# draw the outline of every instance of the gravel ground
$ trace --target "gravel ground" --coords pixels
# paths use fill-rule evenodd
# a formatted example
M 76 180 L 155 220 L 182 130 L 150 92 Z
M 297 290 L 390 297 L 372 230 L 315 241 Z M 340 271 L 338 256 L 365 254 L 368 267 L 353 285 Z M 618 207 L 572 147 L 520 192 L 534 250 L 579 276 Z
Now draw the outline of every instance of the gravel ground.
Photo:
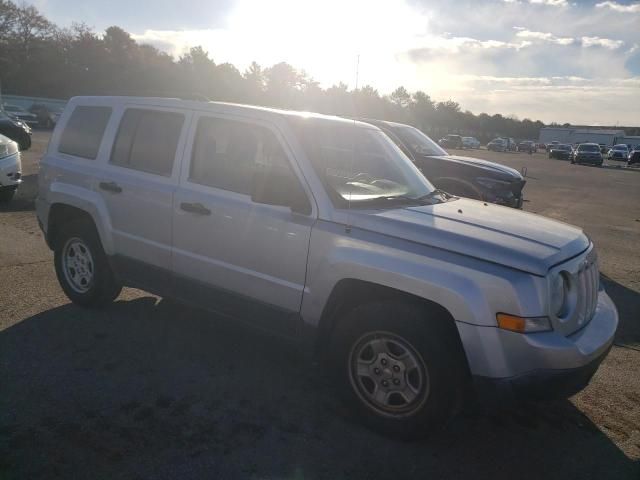
M 540 403 L 505 403 L 469 409 L 442 432 L 421 443 L 401 443 L 370 433 L 352 422 L 336 400 L 321 368 L 308 365 L 288 346 L 199 312 L 128 288 L 112 307 L 97 313 L 72 306 L 63 295 L 55 279 L 51 256 L 38 229 L 33 209 L 38 164 L 49 135 L 35 131 L 33 148 L 23 156 L 25 183 L 13 203 L 0 207 L 0 450 L 0 479 L 27 478 L 273 478 L 312 479 L 361 478 L 588 479 L 640 479 L 640 169 L 622 169 L 613 162 L 601 169 L 547 159 L 545 154 L 503 154 L 479 151 L 465 153 L 528 170 L 525 209 L 582 226 L 598 246 L 602 273 L 607 289 L 619 308 L 621 321 L 616 344 L 586 390 L 568 400 Z

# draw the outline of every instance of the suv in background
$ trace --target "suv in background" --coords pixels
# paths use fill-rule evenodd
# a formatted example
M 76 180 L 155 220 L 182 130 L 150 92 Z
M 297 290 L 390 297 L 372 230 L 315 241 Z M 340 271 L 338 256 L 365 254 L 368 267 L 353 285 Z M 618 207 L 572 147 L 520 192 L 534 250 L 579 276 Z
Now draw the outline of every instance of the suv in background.
M 577 145 L 573 152 L 571 160 L 571 164 L 579 163 L 587 163 L 602 167 L 603 163 L 603 157 L 600 152 L 600 148 L 598 144 L 594 143 L 583 143 Z
M 517 151 L 520 152 L 527 152 L 536 153 L 537 151 L 537 146 L 534 141 L 524 140 L 526 141 L 521 141 L 517 146 Z
M 548 159 L 554 158 L 564 160 L 571 160 L 573 153 L 573 149 L 571 145 L 565 144 L 556 144 L 549 147 Z
M 36 215 L 52 251 L 57 277 L 66 295 L 77 305 L 96 308 L 115 300 L 124 284 L 200 306 L 234 321 L 247 322 L 299 343 L 303 352 L 318 357 L 330 378 L 340 387 L 355 414 L 372 428 L 403 438 L 426 435 L 453 415 L 475 377 L 478 384 L 544 395 L 571 395 L 585 386 L 609 350 L 619 321 L 615 307 L 600 285 L 595 246 L 579 228 L 536 215 L 450 195 L 435 189 L 384 132 L 370 124 L 334 117 L 245 106 L 152 98 L 88 97 L 71 99 L 54 131 L 40 168 Z
M 464 149 L 465 147 L 461 136 L 459 135 L 450 134 L 445 137 L 440 139 L 438 142 L 439 145 L 444 148 L 459 149 Z
M 451 155 L 420 130 L 408 125 L 380 120 L 364 119 L 364 121 L 376 126 L 384 131 L 403 151 L 436 187 L 449 193 L 478 200 L 482 200 L 516 208 L 522 208 L 523 202 L 523 188 L 526 182 L 520 173 L 516 170 L 497 163 L 475 158 Z

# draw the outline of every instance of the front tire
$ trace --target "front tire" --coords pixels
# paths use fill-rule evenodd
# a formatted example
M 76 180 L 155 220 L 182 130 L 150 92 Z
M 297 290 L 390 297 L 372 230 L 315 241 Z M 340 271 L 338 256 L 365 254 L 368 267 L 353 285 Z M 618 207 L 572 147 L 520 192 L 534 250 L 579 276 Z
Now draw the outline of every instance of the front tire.
M 55 241 L 54 260 L 57 278 L 65 294 L 72 302 L 85 307 L 100 307 L 112 302 L 119 294 L 122 287 L 117 281 L 111 269 L 94 226 L 86 221 L 72 221 L 62 227 L 62 232 Z
M 342 318 L 335 332 L 332 351 L 333 369 L 338 376 L 340 389 L 348 405 L 366 426 L 376 431 L 404 439 L 411 439 L 425 436 L 442 426 L 455 413 L 461 402 L 466 382 L 466 366 L 455 328 L 448 319 L 439 317 L 416 303 L 396 301 L 381 301 L 357 306 Z

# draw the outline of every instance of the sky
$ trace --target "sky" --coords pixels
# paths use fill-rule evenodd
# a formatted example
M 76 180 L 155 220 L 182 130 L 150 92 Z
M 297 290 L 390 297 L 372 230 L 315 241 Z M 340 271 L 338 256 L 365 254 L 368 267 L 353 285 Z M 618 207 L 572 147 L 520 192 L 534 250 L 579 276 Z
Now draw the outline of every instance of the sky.
M 38 0 L 32 3 L 59 26 L 70 26 L 72 22 L 84 22 L 100 31 L 113 24 L 129 31 L 138 42 L 151 44 L 177 57 L 193 46 L 201 45 L 216 63 L 230 62 L 243 71 L 253 60 L 266 67 L 282 61 L 304 70 L 325 88 L 341 81 L 354 88 L 359 57 L 359 86 L 370 84 L 384 95 L 401 85 L 411 91 L 422 90 L 438 101 L 454 99 L 467 111 L 506 114 L 548 122 L 601 125 L 640 126 L 640 1 L 564 0 L 186 0 Z

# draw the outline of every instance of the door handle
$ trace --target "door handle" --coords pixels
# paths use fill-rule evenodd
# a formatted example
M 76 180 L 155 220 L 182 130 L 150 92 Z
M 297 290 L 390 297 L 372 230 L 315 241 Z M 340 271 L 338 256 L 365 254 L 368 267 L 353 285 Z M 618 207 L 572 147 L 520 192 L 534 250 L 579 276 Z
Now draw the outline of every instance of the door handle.
M 122 189 L 119 185 L 114 182 L 101 182 L 100 181 L 99 186 L 102 190 L 105 190 L 114 193 L 121 193 Z
M 211 210 L 199 203 L 181 203 L 180 206 L 181 209 L 187 212 L 193 213 L 201 215 L 211 215 Z

